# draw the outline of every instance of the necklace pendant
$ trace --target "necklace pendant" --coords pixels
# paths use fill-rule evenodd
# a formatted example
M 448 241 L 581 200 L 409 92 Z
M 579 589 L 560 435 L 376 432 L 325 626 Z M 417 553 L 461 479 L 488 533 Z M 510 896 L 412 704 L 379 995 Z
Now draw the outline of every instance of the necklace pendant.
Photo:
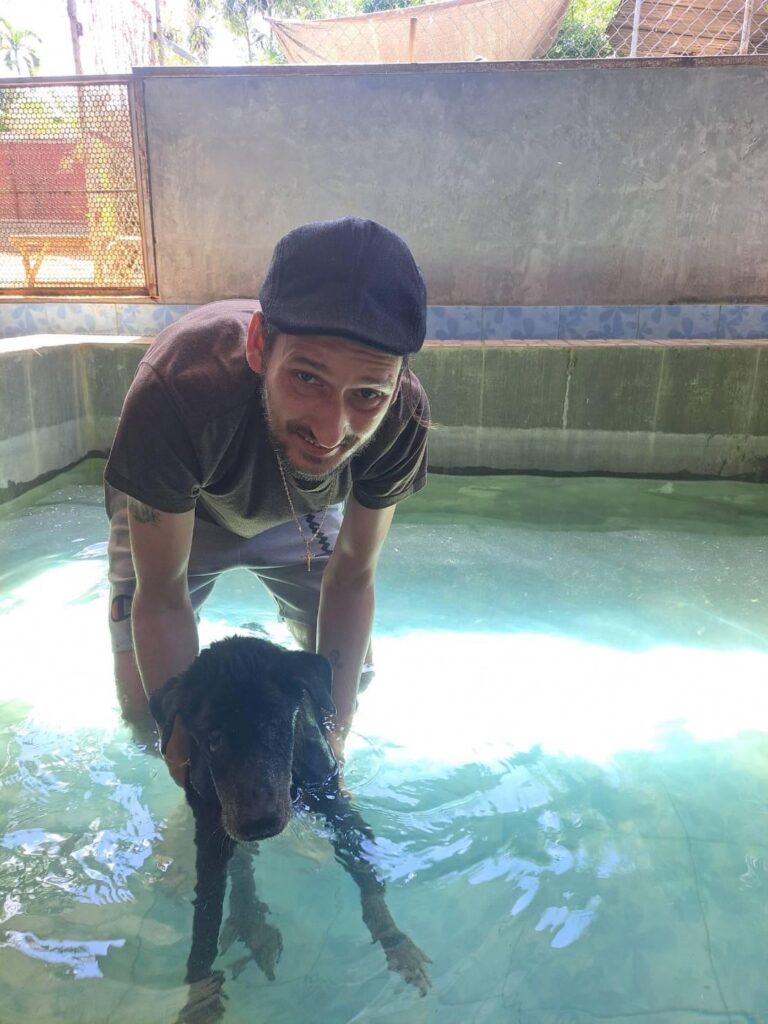
M 330 505 L 326 504 L 321 517 L 319 526 L 314 526 L 314 522 L 307 515 L 307 521 L 310 525 L 312 535 L 307 539 L 294 506 L 286 478 L 282 460 L 276 449 L 275 457 L 288 503 L 300 536 L 305 545 L 305 560 L 307 573 L 311 573 L 311 553 L 310 546 L 314 535 L 320 533 L 324 524 Z M 313 518 L 316 513 L 312 513 Z

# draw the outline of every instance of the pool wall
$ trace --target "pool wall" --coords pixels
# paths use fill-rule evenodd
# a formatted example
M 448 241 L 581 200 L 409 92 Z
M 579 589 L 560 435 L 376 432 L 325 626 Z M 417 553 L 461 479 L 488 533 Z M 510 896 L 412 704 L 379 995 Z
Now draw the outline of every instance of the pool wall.
M 142 69 L 136 73 L 144 115 L 159 298 L 170 304 L 254 294 L 278 238 L 298 223 L 353 214 L 373 217 L 404 235 L 424 273 L 432 304 L 507 306 L 768 302 L 765 262 L 768 206 L 760 201 L 768 175 L 767 57 L 497 62 L 433 65 Z
M 431 468 L 435 471 L 589 473 L 768 480 L 768 407 L 763 399 L 768 381 L 768 341 L 757 339 L 495 339 L 481 340 L 430 340 L 413 363 L 430 396 L 434 423 L 430 445 Z M 58 334 L 23 336 L 4 341 L 0 350 L 0 501 L 12 499 L 40 481 L 91 454 L 107 453 L 125 395 L 148 340 L 137 336 Z
M 148 339 L 194 305 L 216 298 L 256 293 L 276 239 L 300 221 L 356 213 L 377 218 L 405 235 L 426 277 L 430 299 L 427 348 L 414 363 L 431 397 L 434 420 L 430 457 L 433 470 L 621 474 L 768 479 L 768 413 L 765 346 L 768 335 L 768 285 L 765 270 L 768 205 L 755 200 L 768 177 L 767 57 L 741 57 L 354 67 L 160 68 L 136 70 L 130 83 L 137 110 L 135 141 L 148 186 L 145 211 L 154 250 L 158 301 L 21 301 L 9 294 L 0 304 L 0 502 L 88 455 L 107 451 L 126 390 Z

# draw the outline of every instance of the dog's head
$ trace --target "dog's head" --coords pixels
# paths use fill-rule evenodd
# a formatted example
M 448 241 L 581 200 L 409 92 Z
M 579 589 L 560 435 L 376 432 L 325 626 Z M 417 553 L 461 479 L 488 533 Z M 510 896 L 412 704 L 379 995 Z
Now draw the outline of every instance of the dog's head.
M 161 748 L 164 753 L 177 716 L 193 741 L 189 785 L 204 798 L 212 783 L 221 806 L 223 827 L 232 838 L 240 840 L 264 839 L 282 832 L 290 817 L 295 753 L 307 760 L 305 737 L 325 748 L 309 760 L 324 763 L 330 776 L 337 766 L 318 724 L 336 712 L 331 699 L 331 669 L 326 659 L 316 654 L 288 651 L 267 641 L 248 637 L 232 637 L 216 643 L 200 654 L 185 673 L 173 678 L 151 696 L 150 708 L 161 729 Z

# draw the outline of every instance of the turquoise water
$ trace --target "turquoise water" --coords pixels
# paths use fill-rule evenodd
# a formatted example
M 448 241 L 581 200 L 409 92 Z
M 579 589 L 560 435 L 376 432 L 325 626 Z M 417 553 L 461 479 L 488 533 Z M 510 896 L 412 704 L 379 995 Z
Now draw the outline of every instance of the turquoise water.
M 226 970 L 227 1022 L 484 1024 L 764 1022 L 768 1017 L 765 951 L 768 944 L 768 583 L 765 575 L 768 489 L 742 484 L 571 479 L 434 477 L 428 489 L 399 509 L 380 569 L 376 643 L 377 678 L 360 703 L 348 774 L 358 806 L 378 836 L 374 852 L 397 923 L 430 955 L 433 987 L 424 1000 L 391 973 L 363 927 L 355 885 L 336 862 L 318 821 L 299 817 L 282 836 L 264 843 L 253 865 L 258 892 L 283 936 L 284 951 L 272 983 L 252 963 L 233 979 L 230 969 L 245 953 L 234 945 L 216 964 Z M 194 874 L 190 816 L 160 762 L 133 743 L 115 708 L 105 618 L 105 526 L 95 463 L 57 481 L 0 517 L 0 766 L 0 1022 L 171 1022 L 185 1002 L 184 967 L 189 945 Z M 224 578 L 206 606 L 200 632 L 206 642 L 252 622 L 286 642 L 269 601 L 246 573 Z

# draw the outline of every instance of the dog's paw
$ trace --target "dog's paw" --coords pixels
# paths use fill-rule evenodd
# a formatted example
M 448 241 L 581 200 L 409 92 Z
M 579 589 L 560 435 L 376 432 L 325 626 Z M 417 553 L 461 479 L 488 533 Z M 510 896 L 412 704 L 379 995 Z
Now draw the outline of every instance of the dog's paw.
M 283 941 L 279 929 L 263 921 L 253 924 L 245 938 L 246 943 L 256 963 L 270 981 L 275 979 L 275 969 L 283 950 Z
M 213 971 L 209 976 L 191 983 L 189 987 L 187 1002 L 177 1017 L 175 1024 L 210 1024 L 221 1019 L 225 1010 L 224 1002 L 227 998 L 223 991 L 224 975 L 222 971 Z
M 283 950 L 282 936 L 278 929 L 263 919 L 248 922 L 245 926 L 239 921 L 234 925 L 231 918 L 226 923 L 222 932 L 221 951 L 226 952 L 236 938 L 249 949 L 250 955 L 242 958 L 231 965 L 232 975 L 235 979 L 244 969 L 253 960 L 271 982 L 275 977 L 275 969 Z
M 421 996 L 425 996 L 431 986 L 431 981 L 427 973 L 425 965 L 432 962 L 428 956 L 403 932 L 381 941 L 385 953 L 389 969 L 397 973 L 409 984 L 417 988 Z

